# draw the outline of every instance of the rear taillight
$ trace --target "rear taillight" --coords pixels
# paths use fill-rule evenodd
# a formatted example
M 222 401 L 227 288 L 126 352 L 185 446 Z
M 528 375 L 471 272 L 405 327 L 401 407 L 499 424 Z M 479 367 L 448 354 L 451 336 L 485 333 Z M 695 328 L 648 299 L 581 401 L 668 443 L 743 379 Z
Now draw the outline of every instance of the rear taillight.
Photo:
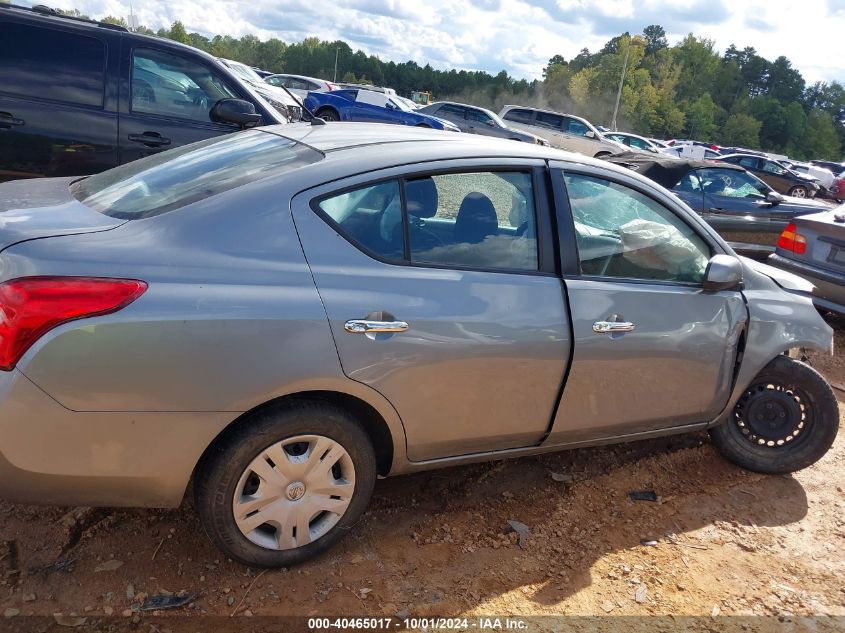
M 11 370 L 28 348 L 46 332 L 68 321 L 112 313 L 124 308 L 143 294 L 147 288 L 147 284 L 140 280 L 76 277 L 30 277 L 16 279 L 0 283 L 0 370 Z
M 791 222 L 784 230 L 780 236 L 777 243 L 777 247 L 797 254 L 805 254 L 807 246 L 807 241 L 805 237 L 797 233 L 797 226 Z

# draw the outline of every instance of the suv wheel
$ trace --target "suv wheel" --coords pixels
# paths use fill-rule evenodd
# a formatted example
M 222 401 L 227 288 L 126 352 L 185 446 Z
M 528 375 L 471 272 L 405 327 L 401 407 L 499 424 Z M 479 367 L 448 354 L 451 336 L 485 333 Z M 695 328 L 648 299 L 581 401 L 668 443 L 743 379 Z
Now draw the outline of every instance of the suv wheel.
M 375 454 L 367 435 L 356 421 L 345 411 L 329 404 L 301 402 L 289 407 L 260 414 L 225 437 L 204 460 L 196 479 L 196 507 L 205 529 L 212 541 L 230 557 L 245 564 L 258 567 L 280 567 L 300 563 L 328 549 L 349 531 L 366 509 L 376 479 Z
M 807 188 L 801 185 L 797 185 L 788 190 L 788 195 L 793 197 L 800 198 L 805 198 L 809 197 L 809 192 Z
M 821 375 L 809 366 L 785 356 L 779 356 L 764 368 L 740 398 L 727 422 L 711 429 L 710 433 L 713 443 L 726 458 L 740 466 L 756 472 L 779 474 L 790 473 L 809 466 L 819 460 L 833 444 L 838 431 L 839 419 L 838 403 L 832 389 Z

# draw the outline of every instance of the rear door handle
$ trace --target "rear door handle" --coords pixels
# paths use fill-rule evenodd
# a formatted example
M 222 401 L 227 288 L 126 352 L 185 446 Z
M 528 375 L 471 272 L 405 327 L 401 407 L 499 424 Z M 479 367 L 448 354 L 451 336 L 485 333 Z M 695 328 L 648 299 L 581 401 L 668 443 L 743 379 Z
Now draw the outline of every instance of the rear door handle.
M 592 325 L 593 332 L 599 334 L 609 334 L 629 332 L 634 331 L 635 326 L 632 322 L 598 321 Z
M 14 117 L 11 113 L 5 112 L 0 112 L 0 129 L 9 129 L 14 126 L 21 126 L 25 124 L 24 120 Z
M 156 132 L 145 132 L 142 134 L 129 134 L 128 137 L 129 141 L 139 142 L 151 147 L 170 145 L 171 140 Z
M 354 334 L 383 333 L 395 333 L 407 331 L 409 328 L 409 323 L 402 321 L 385 321 L 363 320 L 350 320 L 345 323 L 344 328 L 346 332 Z

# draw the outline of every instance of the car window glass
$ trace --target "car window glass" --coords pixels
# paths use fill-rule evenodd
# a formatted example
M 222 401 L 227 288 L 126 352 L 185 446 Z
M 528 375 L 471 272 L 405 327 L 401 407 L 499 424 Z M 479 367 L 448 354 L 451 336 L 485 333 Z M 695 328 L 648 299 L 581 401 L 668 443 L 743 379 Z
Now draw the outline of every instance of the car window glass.
M 701 182 L 696 172 L 687 172 L 673 188 L 674 191 L 685 192 L 701 192 Z
M 559 115 L 542 112 L 537 112 L 535 123 L 537 126 L 560 131 L 564 119 Z
M 748 157 L 744 157 L 739 159 L 738 164 L 748 169 L 755 169 L 757 166 L 757 159 Z M 734 160 L 733 162 L 738 162 Z
M 159 153 L 75 182 L 71 187 L 72 194 L 83 203 L 109 216 L 133 220 L 157 215 L 218 194 L 253 181 L 287 172 L 322 159 L 322 154 L 311 148 L 282 137 L 255 130 L 229 135 L 220 136 Z
M 302 80 L 305 85 L 305 89 L 310 90 L 308 91 L 320 90 L 321 86 L 315 82 L 314 82 L 307 80 Z
M 629 137 L 630 145 L 640 149 L 650 149 L 650 146 L 645 142 L 639 139 L 633 137 Z
M 723 169 L 713 168 L 700 170 L 696 172 L 701 180 L 703 191 L 708 194 L 735 198 L 745 198 L 764 199 L 770 188 L 752 175 L 742 171 L 731 169 Z
M 471 108 L 467 109 L 467 117 L 468 119 L 482 124 L 489 125 L 493 123 L 492 118 L 482 111 Z
M 508 110 L 503 117 L 505 120 L 527 124 L 532 124 L 534 121 L 533 116 L 534 112 L 530 110 L 517 108 L 517 109 Z
M 782 175 L 786 173 L 786 170 L 781 166 L 771 161 L 764 161 L 763 167 L 763 171 L 777 175 Z
M 307 81 L 297 78 L 291 78 L 288 83 L 287 87 L 293 89 L 306 90 L 310 90 L 309 84 Z
M 0 92 L 66 102 L 86 106 L 102 107 L 105 81 L 105 45 L 98 39 L 66 32 L 13 23 L 1 23 L 0 28 Z
M 650 198 L 628 187 L 599 178 L 568 173 L 565 177 L 575 228 L 582 274 L 607 277 L 701 283 L 710 255 L 710 249 L 691 227 L 672 212 Z
M 219 99 L 236 97 L 236 93 L 207 67 L 184 57 L 167 52 L 150 49 L 134 49 L 131 88 L 131 110 L 136 113 L 152 114 L 198 122 L 209 123 L 211 109 Z
M 441 116 L 453 120 L 458 119 L 463 120 L 465 116 L 465 110 L 463 107 L 450 104 L 444 104 L 436 111 L 435 116 Z
M 571 134 L 581 136 L 586 135 L 589 130 L 588 126 L 579 121 L 572 119 L 566 118 L 567 131 Z
M 491 269 L 518 270 L 538 270 L 536 220 L 531 174 L 523 172 L 476 172 L 471 173 L 445 174 L 406 181 L 405 194 L 408 223 L 409 250 L 412 263 Z
M 402 259 L 404 255 L 404 238 L 400 186 L 398 180 L 390 180 L 348 191 L 322 200 L 319 204 L 320 209 L 332 219 L 346 238 L 378 256 L 389 259 Z
M 280 77 L 270 76 L 265 79 L 265 82 L 271 85 L 277 86 L 281 86 L 285 85 L 284 79 Z

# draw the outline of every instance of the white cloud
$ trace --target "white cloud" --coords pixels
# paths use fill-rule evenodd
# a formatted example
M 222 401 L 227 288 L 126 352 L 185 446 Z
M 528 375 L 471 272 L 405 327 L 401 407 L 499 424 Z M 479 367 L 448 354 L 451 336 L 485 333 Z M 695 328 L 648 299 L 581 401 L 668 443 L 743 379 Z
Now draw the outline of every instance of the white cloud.
M 481 69 L 493 72 L 504 69 L 518 78 L 538 79 L 547 60 L 556 53 L 572 59 L 584 46 L 595 52 L 611 37 L 624 31 L 639 32 L 650 23 L 663 25 L 672 44 L 690 32 L 712 38 L 721 51 L 731 45 L 755 47 L 760 55 L 772 60 L 784 54 L 810 83 L 816 81 L 845 80 L 845 68 L 838 40 L 845 31 L 845 2 L 841 0 L 804 0 L 798 7 L 790 0 L 602 0 L 473 0 L 469 2 L 390 0 L 334 0 L 330 5 L 298 0 L 205 0 L 201 3 L 184 0 L 136 0 L 132 6 L 140 22 L 156 30 L 180 19 L 188 30 L 208 34 L 227 34 L 237 37 L 250 33 L 265 39 L 271 36 L 294 42 L 308 36 L 346 40 L 354 47 L 384 59 L 429 63 L 438 68 Z M 129 15 L 129 0 L 52 0 L 51 5 L 65 9 L 76 8 L 94 17 Z

